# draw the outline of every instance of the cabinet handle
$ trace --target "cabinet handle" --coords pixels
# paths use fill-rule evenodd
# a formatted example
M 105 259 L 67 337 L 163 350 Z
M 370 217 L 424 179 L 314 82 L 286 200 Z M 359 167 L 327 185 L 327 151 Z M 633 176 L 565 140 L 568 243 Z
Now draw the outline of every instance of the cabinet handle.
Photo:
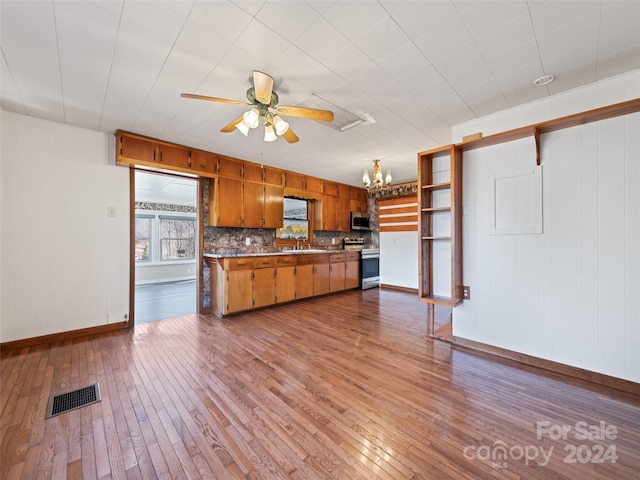
M 160 151 L 160 156 L 159 154 L 160 162 L 161 164 L 163 161 L 163 153 L 164 152 Z
M 156 152 L 154 149 L 153 156 L 153 160 L 155 163 L 156 159 Z

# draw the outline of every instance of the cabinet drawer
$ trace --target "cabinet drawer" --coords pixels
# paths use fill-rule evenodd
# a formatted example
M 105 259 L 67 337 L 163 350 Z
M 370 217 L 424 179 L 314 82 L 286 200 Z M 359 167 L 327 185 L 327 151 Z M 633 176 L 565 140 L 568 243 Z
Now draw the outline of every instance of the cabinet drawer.
M 347 252 L 346 254 L 345 252 L 346 261 L 356 261 L 360 260 L 360 252 Z
M 345 260 L 345 254 L 343 253 L 339 253 L 341 254 L 331 254 L 330 257 L 330 262 L 333 263 L 344 262 Z
M 254 258 L 226 258 L 225 261 L 225 265 L 228 271 L 229 270 L 254 269 Z
M 276 262 L 277 266 L 287 266 L 296 265 L 296 260 L 295 256 L 280 256 L 276 257 Z
M 329 262 L 329 254 L 301 254 L 296 258 L 297 265 L 309 265 L 325 263 Z
M 259 257 L 255 258 L 254 262 L 255 268 L 260 268 L 275 267 L 276 265 L 276 258 L 275 256 L 272 256 L 268 257 Z

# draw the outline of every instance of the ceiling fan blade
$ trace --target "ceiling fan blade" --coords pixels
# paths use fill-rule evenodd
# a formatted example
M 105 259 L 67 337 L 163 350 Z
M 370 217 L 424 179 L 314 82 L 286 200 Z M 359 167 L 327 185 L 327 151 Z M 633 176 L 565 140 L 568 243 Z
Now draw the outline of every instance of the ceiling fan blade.
M 323 121 L 329 122 L 333 121 L 334 117 L 333 112 L 326 110 L 315 109 L 302 107 L 288 106 L 277 106 L 276 109 L 280 115 L 285 115 L 306 118 Z
M 181 97 L 188 98 L 203 100 L 225 103 L 234 104 L 245 106 L 252 105 L 247 102 L 229 99 L 193 94 L 185 93 L 181 93 Z
M 299 141 L 299 140 L 298 136 L 294 133 L 290 127 L 289 127 L 285 133 L 281 135 L 288 143 L 295 143 Z
M 226 133 L 233 132 L 235 129 L 236 124 L 237 124 L 243 120 L 243 116 L 241 116 L 231 122 L 220 130 L 221 132 Z
M 273 90 L 273 85 L 274 81 L 272 77 L 262 72 L 257 71 L 253 71 L 253 78 L 255 93 L 255 97 L 257 101 L 268 106 L 271 102 L 271 98 Z

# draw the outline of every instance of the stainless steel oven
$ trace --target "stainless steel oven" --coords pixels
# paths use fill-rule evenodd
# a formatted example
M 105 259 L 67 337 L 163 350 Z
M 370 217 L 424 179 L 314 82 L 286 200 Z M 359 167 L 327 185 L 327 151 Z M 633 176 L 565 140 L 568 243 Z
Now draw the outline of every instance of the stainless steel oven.
M 380 252 L 379 248 L 363 248 L 361 252 L 361 289 L 375 288 L 380 286 L 379 267 L 380 269 Z

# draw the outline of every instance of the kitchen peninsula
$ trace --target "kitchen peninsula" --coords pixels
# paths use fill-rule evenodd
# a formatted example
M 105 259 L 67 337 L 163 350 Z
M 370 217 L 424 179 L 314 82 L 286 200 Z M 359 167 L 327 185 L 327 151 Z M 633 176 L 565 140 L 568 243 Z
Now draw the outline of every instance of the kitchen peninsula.
M 248 310 L 341 291 L 359 287 L 360 252 L 355 251 L 312 249 L 280 249 L 275 247 L 262 249 L 256 253 L 248 253 L 241 249 L 227 249 L 219 253 L 204 253 L 204 259 L 210 271 L 211 310 L 216 314 L 223 316 Z

